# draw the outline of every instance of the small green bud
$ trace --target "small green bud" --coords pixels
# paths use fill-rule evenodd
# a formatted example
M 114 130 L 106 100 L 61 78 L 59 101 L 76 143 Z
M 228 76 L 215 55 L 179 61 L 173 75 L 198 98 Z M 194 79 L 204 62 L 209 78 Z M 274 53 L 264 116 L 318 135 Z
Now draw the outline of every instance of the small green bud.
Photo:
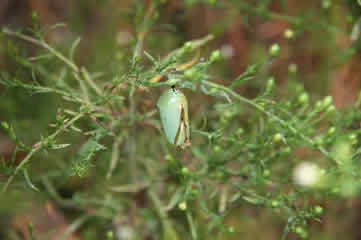
M 210 59 L 211 62 L 213 62 L 217 61 L 221 59 L 221 52 L 218 50 L 216 50 L 212 52 Z
M 169 79 L 167 82 L 167 84 L 170 86 L 174 86 L 175 85 L 180 81 L 177 79 Z
M 113 240 L 114 239 L 114 235 L 113 231 L 108 231 L 107 234 L 107 240 Z
M 273 137 L 273 142 L 277 143 L 283 140 L 284 137 L 283 136 L 281 133 L 276 133 Z
M 168 153 L 165 157 L 166 160 L 169 161 L 173 161 L 174 160 L 172 156 L 169 154 Z
M 273 82 L 275 82 L 274 77 L 270 77 L 267 81 L 266 90 L 266 92 L 270 92 L 273 88 L 275 83 Z
M 190 80 L 195 76 L 196 72 L 196 70 L 192 68 L 189 69 L 184 72 L 184 74 L 185 78 Z
M 348 137 L 349 141 L 350 139 L 351 144 L 356 144 L 357 142 L 357 135 L 355 134 L 350 134 Z
M 194 196 L 198 196 L 200 193 L 198 189 L 193 188 L 191 191 L 191 194 Z
M 316 136 L 314 141 L 316 141 L 314 142 L 318 145 L 322 145 L 324 142 L 324 141 L 323 137 L 319 136 Z
M 330 113 L 335 111 L 336 109 L 334 105 L 330 105 L 326 110 L 327 113 Z
M 271 202 L 271 206 L 274 208 L 278 207 L 279 206 L 279 202 L 276 200 L 272 200 Z
M 295 232 L 295 233 L 301 237 L 302 238 L 307 238 L 308 234 L 302 227 L 296 227 Z
M 282 151 L 284 154 L 288 154 L 291 153 L 291 148 L 288 146 L 284 148 L 283 147 Z
M 323 9 L 329 9 L 330 8 L 332 4 L 330 0 L 322 0 L 322 3 L 321 4 Z
M 231 111 L 225 111 L 223 114 L 226 119 L 228 119 L 232 118 L 233 114 Z
M 243 135 L 244 133 L 244 129 L 243 128 L 239 128 L 236 130 L 236 134 L 239 135 Z
M 213 150 L 216 154 L 217 153 L 221 151 L 221 147 L 219 145 L 215 145 L 213 148 Z
M 328 134 L 331 135 L 335 133 L 336 129 L 335 127 L 330 127 L 328 130 Z
M 329 106 L 332 102 L 332 96 L 328 96 L 324 98 L 323 101 L 323 106 L 325 107 Z
M 184 49 L 187 51 L 191 50 L 193 47 L 193 46 L 192 42 L 186 42 L 184 45 Z
M 318 205 L 314 207 L 314 211 L 317 215 L 321 215 L 323 212 L 323 208 L 320 206 Z
M 305 231 L 303 231 L 300 235 L 300 237 L 305 239 L 306 238 L 308 237 L 308 233 Z
M 230 226 L 228 229 L 229 234 L 230 233 L 233 233 L 235 231 L 233 226 Z
M 331 189 L 331 191 L 333 194 L 337 194 L 340 193 L 340 189 L 337 187 L 335 187 Z
M 269 177 L 271 172 L 270 171 L 269 169 L 265 169 L 263 172 L 263 176 L 265 177 Z
M 299 103 L 303 104 L 308 103 L 309 99 L 309 95 L 308 94 L 304 92 L 305 93 L 301 93 L 303 94 L 299 95 L 298 99 Z
M 323 105 L 321 101 L 317 101 L 315 104 L 315 108 L 318 109 L 322 108 L 322 104 Z
M 187 209 L 187 205 L 186 202 L 183 201 L 178 204 L 178 208 L 183 211 L 185 211 Z
M 184 175 L 188 175 L 189 173 L 189 169 L 187 167 L 183 167 L 181 170 L 182 174 Z
M 288 70 L 289 72 L 293 74 L 297 73 L 297 67 L 298 69 L 297 64 L 293 63 L 291 63 L 290 65 L 289 63 Z
M 294 33 L 292 29 L 286 29 L 284 32 L 284 37 L 287 39 L 292 39 L 294 37 Z
M 1 121 L 1 127 L 5 130 L 9 129 L 9 124 L 7 122 L 3 121 L 2 123 Z
M 302 227 L 296 227 L 295 232 L 296 234 L 300 234 L 304 231 Z
M 270 56 L 274 57 L 278 55 L 280 50 L 280 46 L 276 43 L 277 44 L 274 44 L 270 47 L 269 52 Z

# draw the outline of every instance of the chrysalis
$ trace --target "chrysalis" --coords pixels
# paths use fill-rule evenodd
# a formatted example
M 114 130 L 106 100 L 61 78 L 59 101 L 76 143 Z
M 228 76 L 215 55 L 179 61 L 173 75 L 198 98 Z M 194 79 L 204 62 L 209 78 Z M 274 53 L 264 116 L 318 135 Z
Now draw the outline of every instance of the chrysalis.
M 157 103 L 160 113 L 161 120 L 165 134 L 169 142 L 177 146 L 187 146 L 190 142 L 190 133 L 188 115 L 188 107 L 187 100 L 184 94 L 173 86 L 164 92 L 160 97 Z

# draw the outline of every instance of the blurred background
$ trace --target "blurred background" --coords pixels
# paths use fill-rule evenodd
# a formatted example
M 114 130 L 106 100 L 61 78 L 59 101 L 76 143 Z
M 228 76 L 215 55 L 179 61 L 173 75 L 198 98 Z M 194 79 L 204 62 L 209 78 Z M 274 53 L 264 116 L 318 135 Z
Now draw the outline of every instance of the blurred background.
M 353 103 L 359 96 L 361 77 L 361 67 L 359 34 L 361 30 L 361 7 L 356 0 L 230 0 L 226 1 L 208 0 L 162 0 L 154 16 L 156 23 L 145 39 L 144 49 L 154 56 L 161 57 L 190 40 L 213 34 L 216 38 L 201 50 L 201 57 L 208 56 L 211 51 L 219 48 L 224 60 L 209 69 L 219 82 L 226 84 L 244 72 L 248 64 L 254 63 L 267 54 L 270 46 L 276 42 L 281 48 L 279 57 L 273 59 L 267 70 L 275 79 L 279 94 L 284 97 L 291 94 L 289 81 L 301 83 L 314 99 L 331 94 L 336 108 L 342 109 Z M 74 58 L 78 66 L 86 66 L 89 71 L 98 72 L 109 78 L 127 70 L 136 38 L 137 28 L 152 0 L 146 0 L 0 0 L 0 25 L 13 30 L 24 30 L 33 28 L 34 24 L 43 27 L 65 23 L 45 34 L 46 41 L 59 49 L 69 49 L 77 38 L 82 37 Z M 80 218 L 78 211 L 66 207 L 66 202 L 59 204 L 58 194 L 65 199 L 73 197 L 76 191 L 85 192 L 97 179 L 80 180 L 76 178 L 55 182 L 48 182 L 54 170 L 45 178 L 33 180 L 45 186 L 47 193 L 43 194 L 17 188 L 0 196 L 0 239 L 31 239 L 27 223 L 32 222 L 36 236 L 48 236 L 40 239 L 58 239 L 66 232 L 64 239 L 106 239 L 105 235 L 109 229 L 117 229 L 117 239 L 132 239 L 133 223 L 152 216 L 137 216 L 136 220 L 113 213 L 116 221 L 108 219 L 94 221 Z M 48 133 L 48 123 L 54 120 L 58 108 L 65 107 L 59 97 L 50 94 L 40 95 L 30 95 L 22 89 L 10 89 L 0 84 L 0 121 L 8 121 L 14 125 L 19 136 L 28 144 L 36 142 L 41 135 Z M 348 199 L 329 199 L 319 203 L 326 209 L 321 223 L 311 223 L 311 239 L 361 239 L 361 199 L 356 196 Z M 240 206 L 225 219 L 226 223 L 234 226 L 236 234 L 221 236 L 214 239 L 281 239 L 285 219 L 266 210 L 244 204 Z M 31 72 L 19 70 L 16 55 L 34 56 L 41 50 L 37 46 L 0 35 L 0 71 L 13 73 L 24 81 L 30 81 Z M 66 158 L 66 153 L 49 152 L 47 156 L 40 156 L 30 170 L 42 177 L 47 170 L 61 168 L 59 162 L 52 159 Z M 242 95 L 252 99 L 265 83 L 264 79 L 260 78 L 235 89 Z M 0 155 L 7 162 L 11 158 L 16 145 L 0 131 Z M 198 102 L 195 96 L 190 115 L 200 109 L 203 101 L 210 101 L 202 98 Z M 127 197 L 141 205 L 144 197 L 141 192 Z M 57 64 L 53 62 L 42 66 L 56 75 Z M 159 92 L 153 92 L 148 100 L 152 106 Z M 151 234 L 143 234 L 140 239 L 159 239 Z M 20 161 L 26 153 L 18 152 L 16 161 Z M 298 239 L 296 235 L 290 233 L 286 239 Z M 176 212 L 172 217 L 178 218 L 180 214 Z

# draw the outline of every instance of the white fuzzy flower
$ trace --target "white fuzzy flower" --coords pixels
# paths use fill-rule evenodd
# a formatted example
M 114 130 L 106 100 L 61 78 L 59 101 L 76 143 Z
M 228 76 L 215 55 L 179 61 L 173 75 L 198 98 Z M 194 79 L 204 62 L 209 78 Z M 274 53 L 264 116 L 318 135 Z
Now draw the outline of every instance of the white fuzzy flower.
M 318 183 L 319 183 L 322 174 L 320 169 L 316 164 L 308 162 L 303 162 L 301 163 L 300 163 L 294 168 L 293 173 L 293 178 L 295 182 L 296 183 L 302 186 L 311 187 Z
M 220 50 L 223 57 L 226 59 L 232 58 L 235 54 L 234 49 L 231 45 L 224 45 L 222 46 L 221 46 Z

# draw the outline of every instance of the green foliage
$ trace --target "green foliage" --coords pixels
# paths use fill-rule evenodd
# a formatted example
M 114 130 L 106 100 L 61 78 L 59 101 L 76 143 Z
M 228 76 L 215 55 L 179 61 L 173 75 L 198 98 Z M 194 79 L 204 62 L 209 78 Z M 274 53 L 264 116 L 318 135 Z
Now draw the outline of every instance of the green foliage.
M 153 1 L 147 10 L 143 5 L 132 12 L 137 30 L 136 42 L 115 51 L 127 56 L 120 69 L 92 69 L 77 63 L 75 55 L 83 40 L 77 37 L 66 52 L 44 40 L 46 30 L 38 26 L 36 14 L 32 14 L 33 24 L 31 31 L 15 31 L 5 27 L 1 34 L 35 45 L 41 49 L 36 56 L 23 55 L 10 49 L 18 69 L 1 72 L 0 83 L 8 89 L 25 89 L 29 95 L 29 102 L 35 93 L 56 96 L 57 104 L 50 107 L 58 109 L 51 122 L 34 144 L 19 137 L 11 122 L 3 121 L 1 127 L 17 146 L 11 161 L 0 160 L 0 176 L 7 176 L 2 187 L 3 194 L 19 187 L 38 192 L 63 207 L 74 208 L 86 215 L 77 219 L 83 221 L 94 218 L 89 224 L 101 229 L 105 221 L 132 223 L 131 229 L 139 228 L 140 236 L 153 235 L 157 239 L 220 239 L 218 234 L 227 235 L 237 231 L 238 227 L 226 222 L 241 206 L 253 206 L 278 216 L 284 224 L 282 240 L 292 231 L 302 238 L 309 237 L 309 225 L 319 222 L 324 211 L 320 201 L 333 197 L 342 199 L 359 195 L 361 188 L 360 154 L 361 146 L 359 139 L 361 114 L 359 110 L 361 99 L 345 110 L 336 110 L 331 96 L 321 97 L 305 89 L 298 79 L 297 65 L 284 66 L 289 75 L 288 86 L 277 86 L 277 80 L 267 69 L 284 49 L 275 43 L 255 63 L 250 63 L 243 73 L 234 79 L 220 82 L 212 69 L 224 61 L 221 51 L 215 50 L 205 57 L 192 59 L 199 49 L 208 45 L 216 36 L 210 35 L 175 46 L 173 51 L 154 54 L 146 48 L 147 32 L 156 25 L 158 8 L 167 1 Z M 180 149 L 168 144 L 162 133 L 155 98 L 161 90 L 173 85 L 186 90 L 191 111 L 191 147 Z M 207 3 L 213 7 L 227 8 L 230 4 L 255 16 L 261 16 L 265 19 L 285 19 L 295 26 L 285 36 L 289 41 L 306 31 L 311 19 L 306 16 L 285 16 L 268 10 L 269 1 L 261 1 L 253 6 L 245 1 L 204 1 L 188 0 L 183 3 L 190 8 L 197 4 Z M 60 187 L 69 184 L 63 179 L 89 183 L 87 188 L 70 186 L 72 197 L 65 197 L 58 193 Z M 257 91 L 253 98 L 241 94 L 237 89 L 252 83 Z M 99 239 L 115 239 L 116 231 L 107 230 Z M 28 153 L 20 163 L 15 162 L 16 154 L 20 150 Z M 138 224 L 118 218 L 122 215 L 141 220 Z M 308 27 L 312 30 L 326 26 L 321 22 Z M 37 164 L 44 164 L 48 170 L 33 170 Z M 332 3 L 322 1 L 322 12 Z M 299 150 L 304 150 L 305 156 L 297 155 Z M 146 206 L 133 211 L 137 204 Z M 331 26 L 326 31 L 339 31 Z M 29 232 L 32 237 L 32 228 L 29 224 Z M 129 57 L 129 48 L 134 53 Z
M 73 158 L 72 157 L 71 166 L 72 166 L 70 175 L 77 175 L 81 177 L 87 175 L 89 170 L 93 165 L 91 162 L 92 158 L 99 151 L 104 150 L 107 148 L 106 147 L 98 143 L 100 136 L 99 134 L 95 134 L 94 136 L 90 137 L 88 141 L 82 145 L 82 146 L 79 151 L 75 154 Z

